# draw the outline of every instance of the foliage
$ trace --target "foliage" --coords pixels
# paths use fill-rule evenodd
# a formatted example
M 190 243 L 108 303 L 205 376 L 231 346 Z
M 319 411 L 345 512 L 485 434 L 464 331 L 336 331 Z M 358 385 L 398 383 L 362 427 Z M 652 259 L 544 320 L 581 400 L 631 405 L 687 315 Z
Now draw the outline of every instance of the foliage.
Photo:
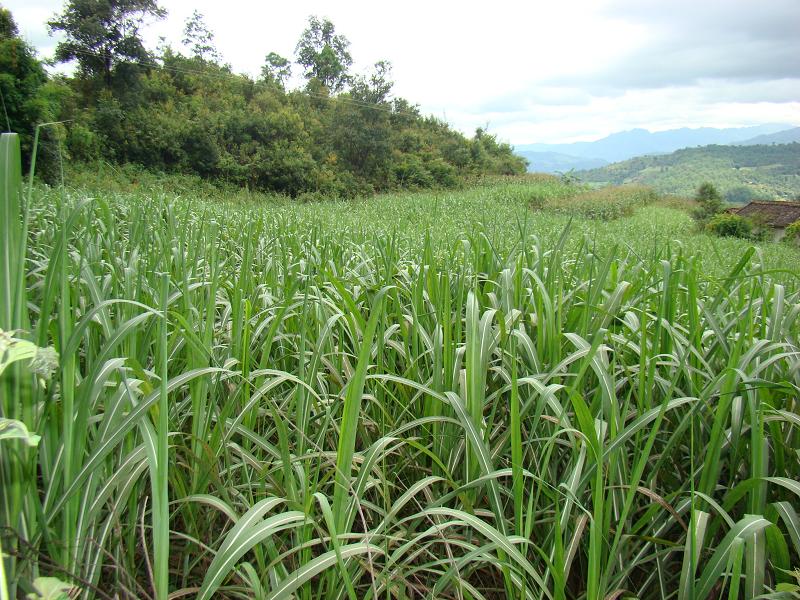
M 525 168 L 506 145 L 492 144 L 480 165 L 469 159 L 471 142 L 439 121 L 423 118 L 407 110 L 407 105 L 385 99 L 390 87 L 387 70 L 377 72 L 369 79 L 359 80 L 353 91 L 322 101 L 299 92 L 285 92 L 279 85 L 256 85 L 245 78 L 228 74 L 224 67 L 210 63 L 199 65 L 177 53 L 168 50 L 163 56 L 164 68 L 141 75 L 138 93 L 142 101 L 126 108 L 127 100 L 103 95 L 90 115 L 89 129 L 100 132 L 102 154 L 120 163 L 134 162 L 155 170 L 191 173 L 252 188 L 294 195 L 316 191 L 329 196 L 350 197 L 398 187 L 453 187 L 468 173 L 521 172 Z M 459 163 L 455 148 L 461 148 L 467 160 Z
M 652 189 L 642 186 L 622 186 L 620 187 L 607 187 L 594 190 L 583 191 L 571 196 L 558 198 L 543 204 L 542 208 L 589 219 L 610 220 L 632 215 L 635 210 L 657 201 L 658 196 Z M 566 185 L 575 185 L 572 181 Z
M 19 37 L 17 26 L 11 14 L 7 9 L 0 7 L 0 91 L 2 95 L 4 109 L 0 116 L 4 130 L 9 131 L 19 130 L 30 137 L 29 124 L 40 117 L 42 108 L 37 101 L 40 89 L 46 83 L 46 74 L 40 62 L 36 59 L 34 50 Z
M 0 417 L 0 442 L 7 440 L 19 440 L 23 442 L 28 446 L 34 447 L 37 446 L 41 438 L 39 435 L 31 433 L 28 429 L 25 424 L 18 420 Z
M 80 591 L 77 587 L 53 577 L 39 577 L 34 580 L 33 585 L 35 592 L 28 594 L 27 600 L 70 600 L 76 593 Z
M 694 217 L 703 225 L 716 215 L 723 211 L 724 207 L 721 196 L 715 186 L 711 183 L 707 182 L 702 182 L 695 193 L 694 199 L 697 204 L 697 208 L 694 213 Z
M 307 80 L 315 79 L 331 92 L 340 92 L 349 81 L 348 69 L 352 64 L 352 58 L 349 52 L 350 43 L 345 36 L 335 33 L 335 26 L 327 19 L 320 19 L 315 16 L 310 16 L 308 22 L 308 26 L 303 32 L 296 47 L 297 63 L 305 69 L 304 75 Z
M 65 89 L 56 81 L 48 81 L 46 73 L 41 63 L 36 57 L 34 50 L 19 37 L 16 23 L 8 10 L 0 6 L 0 96 L 2 96 L 2 106 L 0 110 L 0 122 L 4 131 L 20 132 L 22 152 L 27 162 L 31 152 L 36 124 L 57 120 L 60 105 L 65 94 Z M 51 168 L 50 154 L 44 154 L 39 167 Z
M 710 232 L 720 236 L 727 236 L 748 239 L 752 237 L 754 228 L 750 220 L 739 215 L 722 213 L 714 215 L 704 227 Z
M 642 156 L 598 168 L 579 172 L 584 182 L 613 184 L 636 183 L 653 187 L 660 193 L 690 196 L 701 182 L 712 181 L 726 198 L 729 193 L 741 198 L 745 188 L 755 197 L 769 199 L 789 199 L 800 193 L 800 143 L 788 144 L 733 146 L 714 145 L 696 148 L 686 148 L 667 155 Z
M 47 22 L 51 32 L 63 32 L 65 40 L 58 43 L 55 53 L 56 60 L 63 62 L 76 60 L 82 75 L 90 79 L 101 78 L 109 88 L 116 70 L 125 61 L 140 61 L 148 59 L 149 55 L 143 44 L 139 31 L 146 17 L 163 18 L 167 13 L 153 0 L 68 0 L 62 13 Z
M 686 213 L 650 204 L 611 222 L 528 208 L 528 198 L 568 196 L 576 190 L 552 178 L 499 181 L 460 192 L 395 193 L 353 202 L 298 203 L 195 198 L 141 185 L 134 193 L 33 190 L 23 293 L 32 341 L 60 350 L 56 386 L 26 380 L 15 397 L 3 391 L 3 410 L 43 435 L 39 447 L 1 454 L 4 497 L 29 552 L 15 554 L 10 582 L 31 581 L 46 569 L 71 573 L 83 588 L 144 597 L 152 594 L 148 563 L 169 573 L 168 593 L 202 598 L 275 597 L 321 598 L 417 595 L 528 598 L 533 590 L 547 598 L 606 598 L 625 588 L 648 600 L 673 590 L 679 598 L 737 597 L 729 591 L 738 581 L 751 598 L 785 583 L 799 550 L 794 539 L 800 462 L 794 451 L 799 392 L 796 251 L 777 243 L 755 252 L 745 240 L 696 235 Z M 167 533 L 170 554 L 153 554 L 154 535 Z M 167 508 L 167 523 L 158 526 L 156 505 Z M 156 494 L 165 475 L 168 497 Z
M 580 177 L 575 174 L 575 169 L 571 169 L 565 172 L 556 172 L 555 174 L 559 176 L 562 181 L 566 184 L 573 184 L 573 185 L 581 183 Z
M 369 77 L 359 76 L 352 78 L 350 89 L 350 96 L 359 102 L 373 104 L 386 104 L 389 99 L 394 83 L 391 79 L 391 73 L 392 67 L 390 62 L 386 61 L 379 61 L 373 66 L 373 70 Z
M 722 206 L 722 202 L 721 197 L 715 186 L 712 183 L 704 182 L 698 188 L 694 198 L 697 203 L 714 208 L 718 208 Z
M 349 43 L 328 21 L 312 17 L 298 44 L 298 60 L 306 67 L 307 87 L 304 91 L 286 89 L 292 68 L 288 60 L 275 53 L 268 54 L 259 81 L 232 73 L 229 67 L 221 64 L 212 34 L 196 10 L 186 23 L 183 42 L 190 56 L 165 46 L 152 58 L 143 47 L 138 33 L 144 14 L 164 14 L 152 0 L 101 1 L 76 0 L 67 4 L 62 15 L 51 22 L 53 30 L 66 30 L 67 38 L 60 50 L 60 58 L 87 58 L 78 77 L 48 82 L 41 66 L 28 52 L 30 77 L 21 72 L 0 78 L 12 101 L 12 126 L 23 132 L 31 131 L 42 120 L 67 122 L 52 131 L 58 137 L 43 144 L 47 181 L 52 181 L 61 157 L 94 165 L 101 159 L 119 166 L 130 162 L 158 172 L 196 175 L 230 186 L 238 186 L 292 196 L 311 195 L 346 198 L 400 188 L 455 188 L 471 177 L 524 173 L 524 160 L 514 156 L 512 148 L 481 129 L 471 141 L 438 119 L 422 116 L 416 106 L 403 99 L 390 97 L 394 85 L 389 61 L 378 61 L 367 75 L 350 75 Z M 29 156 L 29 136 L 23 139 L 24 155 Z M 28 49 L 17 39 L 15 48 Z M 96 63 L 99 56 L 111 62 Z
M 184 26 L 182 43 L 191 50 L 192 56 L 202 61 L 220 62 L 221 57 L 214 44 L 214 34 L 208 27 L 202 14 L 195 9 L 192 14 L 186 21 Z
M 789 243 L 794 245 L 800 247 L 800 219 L 791 224 L 786 228 L 785 233 L 784 240 Z
M 291 75 L 291 63 L 288 59 L 274 52 L 270 52 L 266 57 L 264 66 L 262 67 L 261 76 L 262 82 L 278 84 L 283 90 L 287 82 Z

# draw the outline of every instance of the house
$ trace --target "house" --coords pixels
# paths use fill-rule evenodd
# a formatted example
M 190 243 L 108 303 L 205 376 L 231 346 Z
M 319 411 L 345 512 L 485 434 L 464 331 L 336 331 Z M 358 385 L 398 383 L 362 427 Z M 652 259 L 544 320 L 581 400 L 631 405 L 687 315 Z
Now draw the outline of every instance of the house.
M 769 227 L 774 231 L 774 239 L 779 240 L 785 235 L 785 229 L 794 222 L 800 220 L 800 202 L 777 201 L 753 201 L 737 210 L 736 214 L 742 216 Z

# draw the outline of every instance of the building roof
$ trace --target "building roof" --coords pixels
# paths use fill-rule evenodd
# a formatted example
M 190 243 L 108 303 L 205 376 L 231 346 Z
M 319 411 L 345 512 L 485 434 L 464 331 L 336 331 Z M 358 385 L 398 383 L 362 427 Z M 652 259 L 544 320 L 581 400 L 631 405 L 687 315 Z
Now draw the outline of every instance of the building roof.
M 786 227 L 796 221 L 800 220 L 800 202 L 776 201 L 753 201 L 738 210 L 736 214 L 746 217 L 759 219 L 764 221 L 768 225 L 773 227 L 782 228 Z

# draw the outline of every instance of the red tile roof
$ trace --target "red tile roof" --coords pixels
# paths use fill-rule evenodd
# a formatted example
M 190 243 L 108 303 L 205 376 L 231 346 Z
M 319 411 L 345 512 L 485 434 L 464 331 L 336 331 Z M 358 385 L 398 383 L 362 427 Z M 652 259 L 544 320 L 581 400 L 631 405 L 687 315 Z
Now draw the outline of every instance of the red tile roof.
M 773 227 L 782 228 L 786 227 L 796 221 L 800 220 L 800 202 L 776 201 L 754 201 L 736 211 L 738 215 L 762 220 L 768 225 Z

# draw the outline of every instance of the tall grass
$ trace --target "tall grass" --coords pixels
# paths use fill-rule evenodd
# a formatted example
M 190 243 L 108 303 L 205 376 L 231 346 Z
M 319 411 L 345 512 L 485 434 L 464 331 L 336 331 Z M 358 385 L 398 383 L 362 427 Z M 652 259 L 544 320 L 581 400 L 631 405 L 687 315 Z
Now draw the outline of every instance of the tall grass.
M 588 219 L 609 220 L 631 215 L 638 209 L 653 203 L 658 200 L 658 195 L 649 187 L 630 185 L 629 186 L 607 187 L 586 191 L 573 195 L 554 198 L 542 204 L 538 207 L 564 214 L 577 216 Z
M 773 592 L 800 562 L 798 419 L 800 380 L 797 284 L 791 274 L 768 270 L 760 250 L 738 251 L 719 277 L 680 243 L 644 243 L 639 249 L 584 234 L 585 223 L 507 220 L 485 211 L 486 189 L 410 208 L 399 198 L 384 198 L 385 205 L 306 206 L 295 209 L 190 201 L 154 194 L 96 196 L 42 193 L 32 199 L 23 291 L 27 296 L 23 336 L 60 352 L 60 374 L 46 387 L 34 376 L 3 374 L 3 417 L 12 406 L 26 426 L 43 437 L 37 449 L 2 444 L 3 543 L 11 596 L 31 591 L 31 582 L 46 574 L 71 582 L 87 597 L 312 598 L 747 598 Z M 381 208 L 391 219 L 397 210 L 417 220 L 392 228 L 382 221 L 356 222 Z M 443 230 L 441 221 L 470 215 L 482 219 L 479 227 Z M 526 209 L 523 195 L 508 201 Z
M 0 465 L 0 481 L 2 485 L 2 522 L 4 526 L 18 527 L 22 525 L 19 515 L 24 509 L 24 480 L 31 478 L 29 446 L 25 441 L 26 425 L 31 425 L 31 410 L 21 401 L 26 392 L 24 379 L 20 373 L 19 365 L 20 357 L 12 333 L 26 325 L 24 270 L 26 213 L 23 206 L 20 145 L 18 135 L 2 133 L 0 137 L 0 224 L 0 374 L 4 374 L 0 382 L 0 450 L 2 458 Z M 7 597 L 8 578 L 12 584 L 16 566 L 13 554 L 17 549 L 17 543 L 0 538 L 0 597 Z M 33 345 L 29 345 L 30 350 L 21 355 L 25 361 L 34 356 Z M 23 432 L 23 436 L 7 435 L 15 430 Z

